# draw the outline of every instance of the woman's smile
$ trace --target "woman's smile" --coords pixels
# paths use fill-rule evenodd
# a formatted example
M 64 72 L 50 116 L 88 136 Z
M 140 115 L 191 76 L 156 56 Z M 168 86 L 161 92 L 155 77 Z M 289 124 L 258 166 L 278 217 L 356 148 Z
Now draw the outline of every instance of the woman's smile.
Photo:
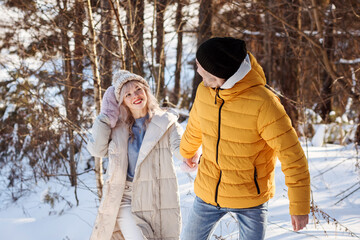
M 142 99 L 138 99 L 133 102 L 133 104 L 137 104 L 135 105 L 140 104 L 141 104 L 143 100 Z

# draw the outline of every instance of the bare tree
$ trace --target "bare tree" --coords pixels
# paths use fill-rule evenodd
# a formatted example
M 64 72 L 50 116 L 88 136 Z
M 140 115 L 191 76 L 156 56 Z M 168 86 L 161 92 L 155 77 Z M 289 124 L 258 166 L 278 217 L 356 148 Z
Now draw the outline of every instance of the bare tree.
M 183 15 L 182 10 L 184 2 L 180 0 L 177 0 L 177 6 L 176 15 L 175 26 L 177 30 L 177 34 L 178 40 L 177 38 L 176 60 L 175 81 L 173 97 L 174 98 L 170 100 L 176 105 L 177 105 L 181 94 L 181 87 L 180 83 L 181 77 L 182 55 L 183 47 L 183 28 L 185 23 L 183 20 Z
M 144 46 L 143 48 L 144 40 L 143 36 L 144 34 L 144 0 L 129 0 L 127 6 L 127 37 L 129 38 L 129 42 L 126 46 L 126 65 L 129 71 L 133 72 L 140 75 L 144 75 Z
M 274 34 L 272 25 L 273 25 L 272 17 L 270 16 L 268 12 L 265 12 L 264 22 L 263 27 L 264 34 L 264 38 L 263 42 L 265 55 L 264 57 L 265 67 L 264 65 L 264 70 L 267 81 L 267 83 L 271 85 L 272 81 L 273 63 L 272 58 L 273 51 L 273 47 L 272 42 L 274 38 Z M 264 0 L 264 5 L 271 9 L 273 4 L 273 0 Z
M 91 40 L 92 40 L 91 44 L 92 48 L 91 47 L 92 53 L 92 67 L 94 79 L 94 96 L 95 100 L 96 112 L 97 116 L 100 112 L 101 102 L 101 82 L 99 72 L 97 51 L 96 48 L 96 38 L 94 26 L 94 21 L 92 15 L 92 10 L 91 1 L 87 0 L 88 17 L 90 34 L 91 34 Z M 102 159 L 100 158 L 95 158 L 95 167 L 96 181 L 99 199 L 102 195 L 103 177 L 102 172 L 103 174 L 102 165 Z
M 68 13 L 68 4 L 67 0 L 57 0 L 57 5 L 60 11 L 60 15 L 62 18 L 60 29 L 61 29 L 61 46 L 63 57 L 63 65 L 64 75 L 63 73 L 64 80 L 65 90 L 63 94 L 67 116 L 70 121 L 75 122 L 76 116 L 74 113 L 74 109 L 76 109 L 76 103 L 72 99 L 72 93 L 74 85 L 74 78 L 72 66 L 71 61 L 72 57 L 70 49 L 70 39 L 68 35 L 68 32 L 70 20 L 70 16 Z M 68 129 L 68 141 L 69 155 L 70 177 L 71 186 L 76 186 L 77 184 L 76 162 L 75 159 L 75 146 L 73 129 L 70 126 Z
M 299 97 L 299 87 L 300 89 L 299 78 L 300 74 L 299 70 L 299 58 L 298 54 L 301 48 L 301 44 L 299 41 L 298 34 L 292 30 L 284 26 L 284 31 L 286 34 L 286 40 L 282 42 L 283 49 L 282 49 L 280 66 L 282 70 L 279 85 L 284 96 L 287 96 L 281 99 L 286 111 L 291 119 L 293 127 L 297 130 L 298 128 L 298 121 L 299 115 L 297 105 Z M 301 29 L 300 6 L 299 1 L 287 1 L 283 6 L 283 18 L 287 20 L 287 22 L 296 28 Z
M 199 47 L 205 40 L 209 39 L 212 35 L 212 29 L 213 7 L 213 0 L 208 0 L 206 1 L 200 1 L 199 12 L 199 20 L 197 36 L 197 46 Z M 192 102 L 194 101 L 198 85 L 199 85 L 202 80 L 200 75 L 197 73 L 195 61 L 194 63 L 194 69 L 195 73 L 193 81 L 192 97 Z
M 71 110 L 74 116 L 78 117 L 79 114 L 82 110 L 82 102 L 83 104 L 82 97 L 83 97 L 82 92 L 82 84 L 84 80 L 83 75 L 84 65 L 83 60 L 84 62 L 85 53 L 84 40 L 85 38 L 82 32 L 83 32 L 85 17 L 85 11 L 84 2 L 80 0 L 75 0 L 74 15 L 76 17 L 74 20 L 74 30 L 73 32 L 75 45 L 74 54 L 74 83 L 70 98 L 73 102 L 72 106 L 75 107 Z
M 99 64 L 101 76 L 101 85 L 102 89 L 106 89 L 111 86 L 112 80 L 113 58 L 113 53 L 116 52 L 115 44 L 114 43 L 115 41 L 112 34 L 113 28 L 112 20 L 113 16 L 113 12 L 111 9 L 110 2 L 107 0 L 100 1 L 101 17 L 101 28 L 99 37 L 100 43 L 100 64 Z
M 312 0 L 313 14 L 319 36 L 323 41 L 322 46 L 324 50 L 325 57 L 331 66 L 331 68 L 334 68 L 333 62 L 334 60 L 334 33 L 333 35 L 334 27 L 334 21 L 335 17 L 333 16 L 332 5 L 324 1 L 320 1 L 321 6 L 317 4 L 314 0 Z M 319 105 L 319 112 L 324 122 L 329 123 L 330 121 L 329 115 L 332 110 L 332 99 L 333 95 L 332 92 L 333 80 L 330 74 L 326 69 L 322 69 L 321 72 L 322 87 L 321 90 L 321 101 Z M 323 17 L 324 20 L 322 22 L 319 13 L 320 8 L 325 9 L 325 13 Z
M 157 39 L 155 52 L 156 54 L 156 65 L 157 63 L 156 80 L 157 84 L 156 85 L 157 89 L 156 94 L 157 99 L 160 100 L 164 99 L 166 94 L 164 75 L 165 65 L 164 39 L 165 35 L 164 26 L 164 16 L 166 8 L 169 2 L 168 0 L 157 0 L 159 1 L 155 1 L 156 7 L 156 39 Z

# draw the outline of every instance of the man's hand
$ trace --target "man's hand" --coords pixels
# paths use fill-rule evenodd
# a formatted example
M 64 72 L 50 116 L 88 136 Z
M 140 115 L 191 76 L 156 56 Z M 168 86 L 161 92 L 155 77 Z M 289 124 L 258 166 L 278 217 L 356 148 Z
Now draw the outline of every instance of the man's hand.
M 198 150 L 192 158 L 186 159 L 186 161 L 185 161 L 187 165 L 191 168 L 193 168 L 197 166 L 198 162 L 199 155 Z
M 293 228 L 294 231 L 296 232 L 302 229 L 307 225 L 309 220 L 309 216 L 307 215 L 291 215 L 291 220 Z

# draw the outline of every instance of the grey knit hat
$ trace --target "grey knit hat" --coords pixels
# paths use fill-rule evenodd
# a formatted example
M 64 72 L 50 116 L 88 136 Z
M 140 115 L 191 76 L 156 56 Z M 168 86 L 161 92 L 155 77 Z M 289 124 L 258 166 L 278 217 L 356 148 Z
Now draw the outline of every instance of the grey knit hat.
M 114 74 L 113 79 L 113 85 L 115 89 L 115 96 L 117 101 L 120 102 L 120 93 L 121 89 L 125 83 L 135 80 L 140 82 L 149 87 L 148 82 L 142 77 L 136 74 L 130 72 L 126 70 L 120 70 Z
M 207 40 L 200 45 L 196 53 L 196 58 L 201 66 L 208 72 L 217 77 L 222 78 L 226 80 L 232 76 L 238 69 L 245 58 L 247 54 L 246 44 L 243 40 L 237 39 L 230 37 L 215 37 Z

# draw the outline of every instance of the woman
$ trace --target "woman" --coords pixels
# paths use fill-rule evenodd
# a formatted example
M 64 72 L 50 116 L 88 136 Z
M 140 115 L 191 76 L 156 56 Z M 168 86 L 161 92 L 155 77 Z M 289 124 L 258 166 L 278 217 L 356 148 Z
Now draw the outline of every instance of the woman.
M 103 194 L 95 224 L 91 237 L 92 240 L 129 239 L 139 240 L 146 239 L 154 239 L 179 240 L 181 221 L 178 187 L 172 156 L 174 153 L 180 160 L 179 147 L 182 131 L 175 115 L 160 109 L 155 97 L 151 94 L 148 83 L 141 77 L 135 74 L 122 70 L 117 73 L 114 77 L 113 85 L 104 94 L 101 113 L 95 120 L 92 130 L 92 137 L 88 144 L 88 150 L 95 157 L 109 157 L 109 165 L 107 171 L 108 176 L 103 189 Z

